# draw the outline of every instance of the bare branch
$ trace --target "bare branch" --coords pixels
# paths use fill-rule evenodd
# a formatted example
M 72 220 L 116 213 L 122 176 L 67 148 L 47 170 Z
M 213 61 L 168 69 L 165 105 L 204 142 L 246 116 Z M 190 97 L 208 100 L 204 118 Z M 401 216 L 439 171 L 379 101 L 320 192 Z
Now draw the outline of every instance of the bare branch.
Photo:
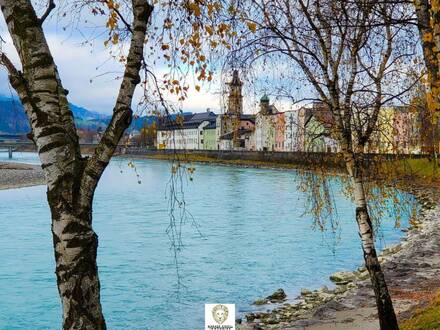
M 52 11 L 56 6 L 54 2 L 54 0 L 49 0 L 48 6 L 46 10 L 42 16 L 38 20 L 39 24 L 42 25 L 46 19 L 50 14 Z
M 144 0 L 132 0 L 133 14 L 133 31 L 124 74 L 121 84 L 111 120 L 92 156 L 87 162 L 81 182 L 80 193 L 80 205 L 88 205 L 91 200 L 98 181 L 109 162 L 124 132 L 130 126 L 132 119 L 132 114 L 131 105 L 134 92 L 136 87 L 140 81 L 139 73 L 142 65 L 143 57 L 144 43 L 149 19 L 154 8 Z

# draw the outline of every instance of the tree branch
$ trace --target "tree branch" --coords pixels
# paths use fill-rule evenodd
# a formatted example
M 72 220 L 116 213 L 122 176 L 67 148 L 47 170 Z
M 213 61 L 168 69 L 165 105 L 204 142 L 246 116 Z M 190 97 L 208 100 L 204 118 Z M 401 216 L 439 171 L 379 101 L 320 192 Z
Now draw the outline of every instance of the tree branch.
M 48 6 L 46 10 L 43 15 L 39 18 L 38 19 L 39 24 L 42 25 L 45 20 L 49 15 L 51 12 L 56 6 L 54 2 L 54 0 L 49 0 Z
M 147 25 L 153 9 L 151 5 L 144 0 L 132 0 L 133 14 L 133 31 L 124 74 L 121 84 L 111 120 L 92 156 L 87 162 L 83 174 L 80 187 L 80 191 L 79 206 L 87 206 L 91 203 L 94 191 L 99 179 L 109 162 L 124 132 L 131 125 L 132 115 L 131 105 L 134 92 L 136 87 L 140 83 L 140 78 L 139 74 L 143 59 L 144 42 L 146 35 Z

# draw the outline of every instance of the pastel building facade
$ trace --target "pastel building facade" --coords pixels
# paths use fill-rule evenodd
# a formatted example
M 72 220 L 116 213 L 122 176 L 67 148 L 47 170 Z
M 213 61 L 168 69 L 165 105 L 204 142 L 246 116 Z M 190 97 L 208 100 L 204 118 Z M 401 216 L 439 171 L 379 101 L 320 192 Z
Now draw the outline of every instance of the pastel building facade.
M 291 110 L 284 112 L 284 125 L 285 123 L 284 132 L 284 147 L 283 151 L 290 152 L 298 151 L 302 151 L 304 143 L 303 139 L 304 135 L 304 127 L 300 125 L 299 116 L 299 109 Z
M 256 151 L 275 151 L 276 141 L 276 136 L 277 116 L 278 112 L 274 105 L 270 105 L 270 101 L 268 96 L 264 95 L 260 100 L 260 107 L 259 111 L 256 116 L 255 135 Z
M 214 122 L 215 122 L 216 116 L 213 112 L 208 111 L 205 113 L 199 113 L 192 115 L 177 116 L 175 119 L 164 120 L 159 126 L 157 130 L 157 141 L 158 149 L 175 149 L 180 150 L 184 149 L 189 150 L 199 150 L 204 148 L 204 128 Z

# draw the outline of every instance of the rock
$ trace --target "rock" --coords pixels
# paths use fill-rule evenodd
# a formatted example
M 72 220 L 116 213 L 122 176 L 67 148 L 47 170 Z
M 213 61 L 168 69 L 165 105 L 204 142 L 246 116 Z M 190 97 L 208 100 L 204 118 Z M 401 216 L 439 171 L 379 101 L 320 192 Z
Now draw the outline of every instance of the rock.
M 337 285 L 334 291 L 335 293 L 336 294 L 340 294 L 346 292 L 348 289 L 346 285 L 344 285 L 340 284 L 342 285 Z
M 336 284 L 347 284 L 351 282 L 355 279 L 355 275 L 351 272 L 345 271 L 340 271 L 342 272 L 337 272 L 333 274 L 330 276 L 330 280 Z
M 303 288 L 301 290 L 301 295 L 304 296 L 310 295 L 312 292 L 310 290 Z
M 264 323 L 269 324 L 278 324 L 279 322 L 279 320 L 275 318 L 269 318 L 265 320 Z
M 365 280 L 369 278 L 370 277 L 368 271 L 364 271 L 366 272 L 363 272 L 358 275 L 358 279 L 361 280 Z
M 358 267 L 357 271 L 361 273 L 366 271 L 366 267 L 364 266 L 360 266 L 362 267 Z
M 281 289 L 281 288 L 277 290 L 272 294 L 266 297 L 266 301 L 267 300 L 271 302 L 278 302 L 282 301 L 286 299 L 286 295 L 283 289 Z
M 402 245 L 401 244 L 397 244 L 397 245 L 390 247 L 390 250 L 393 252 L 391 253 L 396 253 L 400 251 L 402 249 Z
M 331 301 L 325 304 L 325 306 L 326 308 L 331 309 L 335 311 L 341 311 L 347 309 L 347 306 L 335 300 L 331 300 Z
M 331 293 L 331 292 L 327 286 L 325 285 L 324 285 L 318 290 L 318 294 L 320 292 L 327 293 Z
M 266 299 L 258 299 L 251 304 L 256 305 L 264 305 L 268 303 L 269 301 Z
M 333 299 L 334 298 L 334 294 L 327 293 L 323 292 L 319 292 L 317 296 L 317 300 L 321 301 L 322 302 L 327 302 Z
M 278 289 L 277 291 L 263 299 L 258 299 L 251 304 L 256 305 L 263 305 L 271 303 L 276 303 L 284 301 L 286 299 L 286 295 L 283 289 Z
M 337 301 L 333 300 L 332 300 L 317 308 L 313 315 L 314 317 L 323 318 L 327 318 L 336 311 L 341 311 L 347 309 L 347 306 Z

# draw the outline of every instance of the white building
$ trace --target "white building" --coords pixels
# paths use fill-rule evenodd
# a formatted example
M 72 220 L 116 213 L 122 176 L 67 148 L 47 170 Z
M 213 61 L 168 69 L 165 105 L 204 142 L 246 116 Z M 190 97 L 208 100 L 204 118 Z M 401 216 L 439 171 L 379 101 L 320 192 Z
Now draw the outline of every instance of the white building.
M 302 135 L 303 137 L 303 128 L 300 123 L 299 116 L 299 109 L 295 110 L 291 110 L 284 112 L 285 119 L 284 142 L 284 151 L 289 152 L 294 152 L 302 150 L 303 140 Z
M 207 111 L 208 112 L 189 115 L 185 115 L 177 116 L 173 119 L 165 119 L 159 126 L 157 130 L 157 143 L 158 149 L 176 149 L 197 150 L 201 150 L 204 148 L 203 133 L 203 128 L 216 121 L 216 116 L 213 112 Z
M 264 95 L 260 100 L 260 112 L 256 115 L 255 128 L 255 146 L 257 151 L 275 151 L 276 123 L 277 125 L 276 118 L 277 110 L 274 106 L 269 104 L 269 99 L 267 95 Z

